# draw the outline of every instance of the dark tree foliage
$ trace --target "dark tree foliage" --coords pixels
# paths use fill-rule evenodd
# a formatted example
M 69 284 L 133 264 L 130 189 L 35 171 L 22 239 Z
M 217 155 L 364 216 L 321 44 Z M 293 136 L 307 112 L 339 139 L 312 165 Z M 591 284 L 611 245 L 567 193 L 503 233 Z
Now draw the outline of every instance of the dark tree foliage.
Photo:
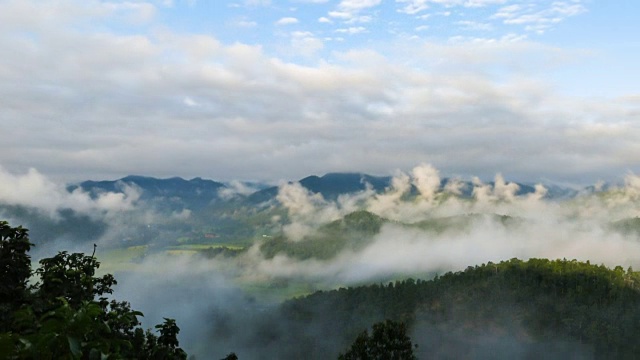
M 373 324 L 371 336 L 366 330 L 359 335 L 346 353 L 339 355 L 338 360 L 372 360 L 376 359 L 395 360 L 415 360 L 416 358 L 413 352 L 413 346 L 410 338 L 407 334 L 407 326 L 403 323 L 395 322 L 391 320 Z
M 27 229 L 13 228 L 6 222 L 0 221 L 0 333 L 0 359 L 187 359 L 186 353 L 179 347 L 177 336 L 180 330 L 173 319 L 165 319 L 165 323 L 156 326 L 161 336 L 140 329 L 138 318 L 142 313 L 132 310 L 127 302 L 110 301 L 103 295 L 112 293 L 112 287 L 116 282 L 112 275 L 94 276 L 100 264 L 94 257 L 78 253 L 59 252 L 55 257 L 40 260 L 40 266 L 35 272 L 39 281 L 31 286 L 26 285 L 33 273 L 28 252 L 33 244 L 29 241 Z
M 331 332 L 353 339 L 369 324 L 389 319 L 406 323 L 414 340 L 421 345 L 416 356 L 434 358 L 496 358 L 496 352 L 479 354 L 478 349 L 486 350 L 493 344 L 518 342 L 520 356 L 535 358 L 544 356 L 549 346 L 564 347 L 565 354 L 570 355 L 579 348 L 584 357 L 597 359 L 616 358 L 636 358 L 640 350 L 640 273 L 619 266 L 613 269 L 574 260 L 531 259 L 527 261 L 512 260 L 467 267 L 464 271 L 450 272 L 428 281 L 410 279 L 387 284 L 379 284 L 321 292 L 288 301 L 282 306 L 283 316 L 296 322 L 300 328 L 316 328 L 315 333 Z M 300 333 L 295 341 L 301 344 L 308 340 Z M 339 346 L 344 349 L 348 346 L 347 342 Z
M 8 325 L 13 321 L 14 314 L 24 300 L 27 293 L 27 282 L 31 274 L 31 260 L 28 253 L 32 246 L 28 237 L 28 230 L 21 227 L 13 228 L 6 222 L 0 220 L 0 332 L 4 332 L 9 329 Z

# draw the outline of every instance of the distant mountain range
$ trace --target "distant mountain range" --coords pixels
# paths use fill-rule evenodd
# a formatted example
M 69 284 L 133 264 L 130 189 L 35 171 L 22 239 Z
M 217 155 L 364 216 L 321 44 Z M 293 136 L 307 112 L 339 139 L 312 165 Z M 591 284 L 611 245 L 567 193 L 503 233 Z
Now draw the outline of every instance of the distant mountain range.
M 166 205 L 172 206 L 172 201 L 176 207 L 179 203 L 192 209 L 198 209 L 208 205 L 213 201 L 219 199 L 219 190 L 226 187 L 223 183 L 210 180 L 206 180 L 198 177 L 190 180 L 186 180 L 179 177 L 161 179 L 150 177 L 131 175 L 118 180 L 108 181 L 85 181 L 77 185 L 68 186 L 69 192 L 79 188 L 95 197 L 102 193 L 113 192 L 124 192 L 126 186 L 131 186 L 141 191 L 141 199 L 146 200 L 152 200 L 163 199 Z
M 35 238 L 45 242 L 60 238 L 74 242 L 109 236 L 128 245 L 153 243 L 174 244 L 177 238 L 202 239 L 224 243 L 249 243 L 257 236 L 280 233 L 280 226 L 288 222 L 286 209 L 279 207 L 276 198 L 280 189 L 276 186 L 254 183 L 225 183 L 200 178 L 186 179 L 176 177 L 163 179 L 134 175 L 115 180 L 87 181 L 67 186 L 68 191 L 81 190 L 96 198 L 105 193 L 127 193 L 130 187 L 139 194 L 140 200 L 131 212 L 117 212 L 116 227 L 109 229 L 115 218 L 105 218 L 73 209 L 58 209 L 56 218 L 29 206 L 0 204 L 0 217 L 28 227 Z M 392 176 L 375 176 L 359 173 L 330 173 L 322 176 L 308 176 L 297 181 L 311 193 L 321 194 L 326 200 L 334 200 L 345 194 L 352 194 L 369 189 L 380 194 L 391 186 Z M 561 186 L 546 185 L 548 199 L 569 199 L 580 194 L 594 193 L 596 188 L 586 188 L 579 191 Z M 611 227 L 627 232 L 637 232 L 638 224 L 634 222 L 622 222 Z M 518 183 L 519 188 L 517 195 L 532 194 L 536 190 L 532 185 Z M 468 181 L 462 183 L 462 197 L 472 197 L 473 184 Z M 437 223 L 429 222 L 414 225 L 421 227 L 440 227 L 443 221 L 439 219 Z M 418 190 L 413 186 L 407 199 L 418 194 Z M 446 178 L 440 181 L 443 188 L 452 180 Z M 332 233 L 329 237 L 336 241 L 341 240 Z M 247 189 L 258 189 L 247 195 Z M 273 250 L 277 250 L 275 239 Z
M 179 201 L 190 208 L 195 209 L 201 208 L 213 202 L 221 200 L 220 191 L 224 189 L 232 189 L 227 185 L 221 182 L 199 178 L 188 180 L 177 177 L 163 179 L 141 176 L 128 176 L 118 180 L 108 181 L 85 181 L 76 185 L 69 186 L 69 191 L 80 188 L 94 196 L 107 192 L 123 192 L 125 184 L 142 190 L 141 199 L 148 200 L 161 198 L 167 200 Z M 323 176 L 309 176 L 299 180 L 300 184 L 311 192 L 320 194 L 326 199 L 334 200 L 341 195 L 355 193 L 370 188 L 376 192 L 381 193 L 391 186 L 392 176 L 375 176 L 359 173 L 329 173 Z M 251 204 L 256 204 L 274 200 L 278 192 L 278 186 L 262 186 L 263 188 L 251 194 L 238 197 Z M 560 198 L 571 197 L 579 192 L 575 190 L 552 185 L 547 187 L 549 198 Z M 518 183 L 519 189 L 515 195 L 522 195 L 535 192 L 535 188 L 527 184 Z M 472 196 L 473 184 L 467 180 L 462 187 L 462 196 L 467 197 Z M 450 179 L 446 178 L 441 180 L 441 187 L 446 186 Z M 412 193 L 417 195 L 417 189 L 413 186 Z M 486 183 L 493 186 L 493 182 Z
M 143 196 L 147 197 L 168 196 L 191 196 L 196 195 L 208 197 L 209 196 L 216 197 L 220 188 L 225 187 L 225 184 L 211 180 L 205 180 L 198 177 L 190 180 L 186 180 L 179 177 L 174 177 L 166 179 L 161 179 L 150 177 L 131 175 L 118 180 L 110 181 L 85 181 L 77 185 L 70 186 L 68 190 L 73 190 L 78 187 L 94 195 L 104 192 L 119 192 L 123 190 L 123 184 L 132 185 L 144 190 Z

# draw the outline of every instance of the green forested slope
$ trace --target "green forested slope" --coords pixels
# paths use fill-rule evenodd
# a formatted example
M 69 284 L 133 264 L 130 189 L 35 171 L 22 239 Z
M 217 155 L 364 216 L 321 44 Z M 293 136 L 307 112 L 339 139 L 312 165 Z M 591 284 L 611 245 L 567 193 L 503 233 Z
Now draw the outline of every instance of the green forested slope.
M 637 340 L 640 335 L 640 277 L 630 269 L 626 271 L 619 266 L 612 270 L 605 267 L 576 261 L 536 259 L 525 261 L 514 259 L 496 264 L 491 263 L 468 268 L 464 271 L 445 274 L 429 281 L 406 280 L 385 285 L 375 285 L 321 292 L 289 301 L 283 305 L 283 315 L 318 331 L 330 331 L 345 335 L 338 348 L 343 347 L 361 331 L 373 323 L 385 319 L 405 321 L 412 330 L 414 340 L 420 347 L 418 352 L 419 358 L 505 358 L 509 357 L 526 358 L 530 357 L 563 358 L 574 356 L 578 358 L 634 358 L 640 351 L 640 344 Z
M 362 210 L 351 213 L 340 219 L 321 226 L 317 231 L 301 240 L 296 242 L 289 240 L 282 234 L 269 238 L 261 245 L 260 249 L 266 258 L 271 258 L 278 254 L 282 254 L 302 260 L 310 258 L 328 259 L 347 249 L 355 250 L 364 245 L 374 237 L 379 232 L 382 225 L 390 221 L 367 211 Z

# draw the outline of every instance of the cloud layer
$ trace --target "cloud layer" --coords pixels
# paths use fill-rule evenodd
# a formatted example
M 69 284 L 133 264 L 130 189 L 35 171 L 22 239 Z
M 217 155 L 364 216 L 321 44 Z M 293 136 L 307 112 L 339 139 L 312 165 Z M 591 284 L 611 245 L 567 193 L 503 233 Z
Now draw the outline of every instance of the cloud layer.
M 162 26 L 157 14 L 160 4 L 76 2 L 68 1 L 47 3 L 45 8 L 31 1 L 9 1 L 0 3 L 0 46 L 7 50 L 0 60 L 0 132 L 5 135 L 0 145 L 0 164 L 13 172 L 23 172 L 32 167 L 52 176 L 65 179 L 112 178 L 134 173 L 161 176 L 203 176 L 222 180 L 298 178 L 313 173 L 352 170 L 382 174 L 427 160 L 446 174 L 488 177 L 505 170 L 515 179 L 589 182 L 638 169 L 638 103 L 634 97 L 593 100 L 564 96 L 555 91 L 552 84 L 536 77 L 539 73 L 564 69 L 582 54 L 508 36 L 499 39 L 462 37 L 449 43 L 407 39 L 377 47 L 335 48 L 330 55 L 297 62 L 275 55 L 264 46 L 221 42 L 215 35 L 181 32 Z M 325 45 L 317 33 L 296 29 L 292 41 L 310 56 Z M 354 16 L 378 6 L 378 1 L 342 1 L 336 9 Z M 513 7 L 502 12 L 501 19 L 539 24 Z M 451 7 L 480 6 L 490 2 L 451 2 Z M 554 12 L 572 14 L 581 10 L 557 5 Z M 298 18 L 283 15 L 281 25 L 293 26 Z M 432 2 L 398 3 L 418 7 Z M 361 28 L 356 24 L 341 28 Z

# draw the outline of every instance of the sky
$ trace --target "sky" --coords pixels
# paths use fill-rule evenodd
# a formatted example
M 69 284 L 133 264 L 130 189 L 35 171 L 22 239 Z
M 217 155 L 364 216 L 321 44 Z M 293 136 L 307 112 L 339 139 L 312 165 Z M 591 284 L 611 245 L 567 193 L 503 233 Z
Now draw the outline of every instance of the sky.
M 639 2 L 632 0 L 539 0 L 257 0 L 213 1 L 191 0 L 128 1 L 62 0 L 54 1 L 0 0 L 0 171 L 18 176 L 32 170 L 61 181 L 116 179 L 130 174 L 169 177 L 278 181 L 341 171 L 387 175 L 425 162 L 437 167 L 444 176 L 492 178 L 497 172 L 514 181 L 583 184 L 620 179 L 630 173 L 640 173 L 640 43 Z

